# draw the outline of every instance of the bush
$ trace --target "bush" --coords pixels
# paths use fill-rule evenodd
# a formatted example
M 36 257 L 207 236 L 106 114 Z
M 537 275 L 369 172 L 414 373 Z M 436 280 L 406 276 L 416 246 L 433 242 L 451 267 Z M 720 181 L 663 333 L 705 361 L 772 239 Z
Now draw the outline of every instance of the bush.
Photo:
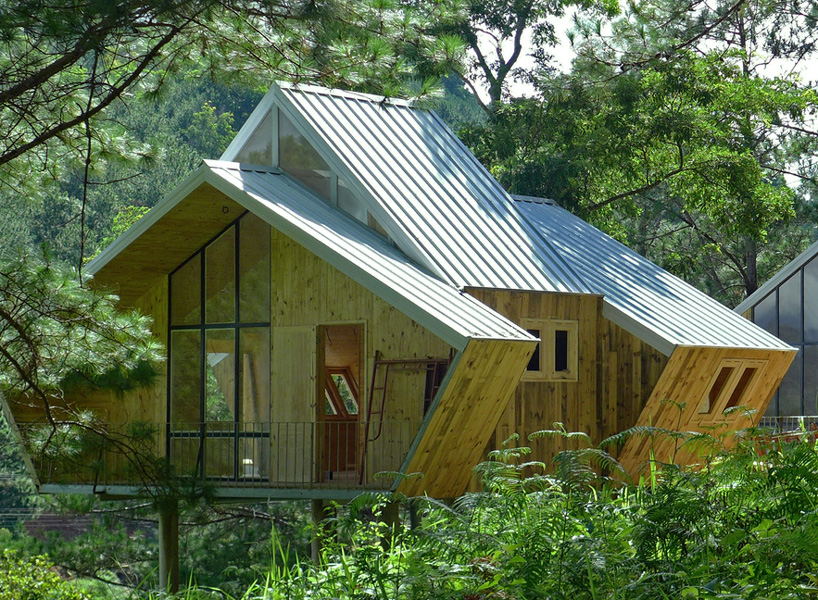
M 68 582 L 63 580 L 55 570 L 54 566 L 44 556 L 23 557 L 11 550 L 5 549 L 0 556 L 0 600 L 86 600 L 86 598 Z

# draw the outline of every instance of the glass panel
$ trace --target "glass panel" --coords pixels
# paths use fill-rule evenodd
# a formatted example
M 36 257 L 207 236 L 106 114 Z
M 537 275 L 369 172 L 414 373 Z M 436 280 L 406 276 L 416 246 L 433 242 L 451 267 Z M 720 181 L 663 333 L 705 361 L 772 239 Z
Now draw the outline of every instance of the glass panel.
M 171 325 L 192 325 L 200 323 L 201 315 L 200 305 L 201 299 L 201 254 L 198 254 L 171 275 L 170 283 L 171 289 Z
M 234 329 L 212 330 L 206 332 L 206 372 L 205 421 L 212 422 L 234 422 L 235 393 L 234 389 L 235 377 L 235 356 Z
M 779 291 L 779 337 L 786 342 L 796 344 L 802 342 L 801 285 L 800 271 L 780 286 Z
M 368 226 L 375 231 L 381 235 L 389 239 L 389 235 L 385 228 L 381 224 L 371 213 L 367 213 L 368 217 L 367 218 Z
M 271 401 L 270 382 L 270 347 L 269 328 L 240 328 L 240 340 L 241 362 L 239 370 L 240 408 L 239 420 L 247 426 L 254 424 L 266 426 L 270 421 L 270 405 Z
M 754 321 L 757 325 L 770 333 L 777 335 L 777 312 L 776 293 L 772 292 L 754 307 Z
M 264 117 L 257 128 L 251 135 L 247 142 L 239 152 L 235 160 L 238 162 L 266 166 L 272 166 L 272 118 L 269 111 Z
M 339 393 L 339 395 L 349 415 L 358 415 L 358 405 L 353 393 L 347 381 L 343 375 L 332 375 L 333 380 Z
M 328 202 L 331 197 L 331 175 L 329 166 L 310 143 L 300 133 L 284 114 L 279 111 L 279 158 L 280 168 L 311 189 Z
M 173 430 L 196 430 L 201 419 L 200 412 L 201 381 L 201 339 L 199 331 L 171 331 L 170 389 L 170 418 Z
M 270 226 L 254 215 L 248 213 L 239 223 L 240 230 L 239 251 L 239 318 L 242 323 L 258 323 L 270 321 L 270 279 L 271 275 L 270 256 L 270 241 L 271 233 Z
M 206 323 L 214 323 L 235 322 L 235 229 L 231 227 L 205 249 L 205 281 Z
M 325 390 L 325 415 L 335 416 L 337 415 L 337 411 L 331 399 L 329 392 Z
M 529 371 L 537 372 L 541 370 L 540 365 L 540 359 L 541 343 L 538 342 L 532 355 L 527 366 L 526 370 Z M 527 329 L 526 331 L 533 336 L 540 339 L 540 330 L 534 329 Z
M 804 288 L 804 342 L 818 342 L 818 259 L 813 259 L 803 268 Z
M 797 416 L 803 414 L 801 405 L 802 401 L 802 370 L 803 348 L 800 349 L 779 388 L 779 416 Z
M 366 208 L 360 200 L 346 185 L 339 177 L 337 190 L 338 196 L 338 207 L 342 210 L 362 223 L 368 224 L 368 214 Z
M 205 441 L 205 475 L 209 477 L 233 477 L 235 466 L 235 437 L 229 434 L 224 437 L 213 437 L 209 434 Z
M 555 330 L 554 334 L 555 350 L 554 370 L 557 372 L 568 370 L 568 330 Z
M 804 350 L 804 361 L 805 365 L 804 378 L 804 414 L 809 415 L 814 415 L 818 414 L 818 346 L 806 346 Z
M 733 367 L 722 367 L 708 395 L 703 401 L 699 409 L 699 413 L 709 413 L 714 407 L 726 383 L 733 371 Z

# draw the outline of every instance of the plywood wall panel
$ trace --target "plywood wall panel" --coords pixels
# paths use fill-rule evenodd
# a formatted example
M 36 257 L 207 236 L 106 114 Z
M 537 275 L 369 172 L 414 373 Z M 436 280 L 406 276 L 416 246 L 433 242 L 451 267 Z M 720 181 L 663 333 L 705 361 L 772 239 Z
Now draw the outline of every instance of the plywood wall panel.
M 534 343 L 519 341 L 471 340 L 464 351 L 448 385 L 439 400 L 409 464 L 408 473 L 434 474 L 435 477 L 404 479 L 397 490 L 409 496 L 424 494 L 439 498 L 455 497 L 463 493 L 470 481 L 473 467 L 483 458 L 486 442 L 516 387 L 522 372 L 521 368 L 527 361 L 534 349 Z

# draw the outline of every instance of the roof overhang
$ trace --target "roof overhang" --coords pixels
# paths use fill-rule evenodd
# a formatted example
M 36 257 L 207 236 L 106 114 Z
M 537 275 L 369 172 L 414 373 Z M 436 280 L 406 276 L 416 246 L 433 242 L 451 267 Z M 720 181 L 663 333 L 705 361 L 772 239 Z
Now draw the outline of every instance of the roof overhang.
M 133 301 L 150 288 L 150 278 L 164 276 L 240 215 L 243 210 L 248 210 L 417 322 L 458 350 L 463 350 L 470 338 L 501 339 L 530 341 L 534 339 L 524 330 L 466 294 L 439 280 L 413 263 L 385 239 L 340 211 L 331 207 L 279 170 L 217 161 L 206 162 L 154 208 L 89 264 L 88 271 L 104 285 L 119 284 L 120 295 Z M 187 226 L 181 240 L 176 239 L 181 226 Z M 151 248 L 153 252 L 147 258 L 142 255 Z M 195 216 L 199 221 L 184 223 Z

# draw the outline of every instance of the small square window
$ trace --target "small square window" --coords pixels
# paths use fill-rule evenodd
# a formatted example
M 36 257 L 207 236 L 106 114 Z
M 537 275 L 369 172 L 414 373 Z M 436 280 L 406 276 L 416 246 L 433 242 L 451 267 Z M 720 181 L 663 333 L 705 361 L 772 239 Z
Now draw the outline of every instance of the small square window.
M 523 381 L 578 381 L 578 321 L 574 320 L 540 319 L 524 319 L 522 325 L 530 334 L 541 339 L 530 359 L 523 377 Z

